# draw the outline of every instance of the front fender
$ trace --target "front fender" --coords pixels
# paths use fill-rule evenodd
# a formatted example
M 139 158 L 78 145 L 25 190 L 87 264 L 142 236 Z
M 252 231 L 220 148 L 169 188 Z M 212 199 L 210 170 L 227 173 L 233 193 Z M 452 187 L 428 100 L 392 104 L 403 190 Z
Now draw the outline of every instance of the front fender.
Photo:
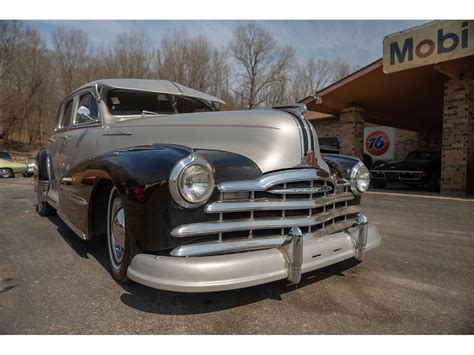
M 170 236 L 171 229 L 184 223 L 203 221 L 212 219 L 204 211 L 204 207 L 186 209 L 175 203 L 170 194 L 168 184 L 168 180 L 171 170 L 177 162 L 192 153 L 192 149 L 183 146 L 165 145 L 150 145 L 118 150 L 92 159 L 77 166 L 69 174 L 72 178 L 73 183 L 65 188 L 73 188 L 77 194 L 83 193 L 89 202 L 89 220 L 94 212 L 94 196 L 100 192 L 101 185 L 100 181 L 104 179 L 112 181 L 121 194 L 127 218 L 126 224 L 129 235 L 142 251 L 158 253 L 192 241 L 192 238 L 184 240 Z M 216 183 L 236 179 L 254 179 L 262 174 L 257 165 L 249 159 L 234 153 L 211 150 L 198 150 L 197 152 L 214 166 Z M 210 200 L 217 199 L 217 195 L 215 191 Z M 89 222 L 87 229 L 91 229 Z

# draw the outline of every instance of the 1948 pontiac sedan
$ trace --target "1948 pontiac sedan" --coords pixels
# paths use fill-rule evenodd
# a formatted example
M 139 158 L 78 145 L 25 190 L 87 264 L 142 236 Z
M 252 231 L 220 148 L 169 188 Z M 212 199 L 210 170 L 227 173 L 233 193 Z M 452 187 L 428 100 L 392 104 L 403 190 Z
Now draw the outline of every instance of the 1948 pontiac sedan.
M 120 282 L 133 281 L 159 289 L 186 292 L 202 292 L 235 289 L 284 279 L 297 284 L 304 273 L 351 258 L 362 260 L 366 252 L 382 243 L 376 227 L 368 222 L 360 207 L 361 197 L 371 183 L 368 170 L 358 158 L 333 155 L 323 159 L 320 154 L 316 132 L 311 124 L 303 118 L 301 106 L 287 106 L 249 111 L 219 111 L 222 100 L 169 81 L 116 79 L 96 81 L 85 85 L 67 96 L 59 110 L 57 127 L 46 149 L 40 150 L 37 157 L 37 174 L 35 187 L 38 199 L 37 210 L 42 216 L 57 212 L 60 217 L 80 238 L 87 240 L 102 235 L 106 235 L 111 273 Z

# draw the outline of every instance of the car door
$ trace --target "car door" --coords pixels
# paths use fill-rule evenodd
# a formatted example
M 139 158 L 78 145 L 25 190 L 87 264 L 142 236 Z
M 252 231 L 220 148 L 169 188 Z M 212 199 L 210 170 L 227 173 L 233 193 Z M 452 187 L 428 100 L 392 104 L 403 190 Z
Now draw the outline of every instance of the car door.
M 73 183 L 70 171 L 80 163 L 96 155 L 97 153 L 97 133 L 100 129 L 101 125 L 101 119 L 96 98 L 92 90 L 86 89 L 75 95 L 73 102 L 72 119 L 68 129 L 63 131 L 58 137 L 60 141 L 59 148 L 59 165 L 58 169 L 59 193 L 59 209 L 61 217 L 65 218 L 82 232 L 87 232 L 87 215 L 91 186 L 79 185 Z
M 63 176 L 62 158 L 62 154 L 65 147 L 65 139 L 64 137 L 67 133 L 71 124 L 74 102 L 74 97 L 71 97 L 64 100 L 60 107 L 58 114 L 57 126 L 53 135 L 47 140 L 49 141 L 48 146 L 49 172 L 48 171 L 51 186 L 48 192 L 48 199 L 56 205 L 58 204 L 59 179 Z

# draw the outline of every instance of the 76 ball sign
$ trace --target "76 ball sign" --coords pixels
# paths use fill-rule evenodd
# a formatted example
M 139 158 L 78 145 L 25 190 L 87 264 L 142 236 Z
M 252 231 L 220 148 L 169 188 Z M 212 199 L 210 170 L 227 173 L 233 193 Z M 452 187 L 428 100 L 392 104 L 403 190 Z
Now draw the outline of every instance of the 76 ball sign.
M 387 127 L 386 129 L 381 127 L 369 127 L 371 128 L 366 128 L 364 146 L 366 152 L 372 156 L 378 158 L 393 159 L 394 129 Z

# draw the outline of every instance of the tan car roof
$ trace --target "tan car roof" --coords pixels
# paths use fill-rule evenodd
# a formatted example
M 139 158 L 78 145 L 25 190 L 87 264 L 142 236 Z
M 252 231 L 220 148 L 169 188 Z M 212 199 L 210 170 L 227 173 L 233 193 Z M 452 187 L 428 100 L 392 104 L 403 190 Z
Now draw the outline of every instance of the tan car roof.
M 135 90 L 156 92 L 175 95 L 181 95 L 224 104 L 226 103 L 218 98 L 182 85 L 170 80 L 137 79 L 104 79 L 88 83 L 73 91 L 77 91 L 87 87 L 92 87 L 97 84 L 100 86 L 106 86 L 114 88 L 127 89 Z

